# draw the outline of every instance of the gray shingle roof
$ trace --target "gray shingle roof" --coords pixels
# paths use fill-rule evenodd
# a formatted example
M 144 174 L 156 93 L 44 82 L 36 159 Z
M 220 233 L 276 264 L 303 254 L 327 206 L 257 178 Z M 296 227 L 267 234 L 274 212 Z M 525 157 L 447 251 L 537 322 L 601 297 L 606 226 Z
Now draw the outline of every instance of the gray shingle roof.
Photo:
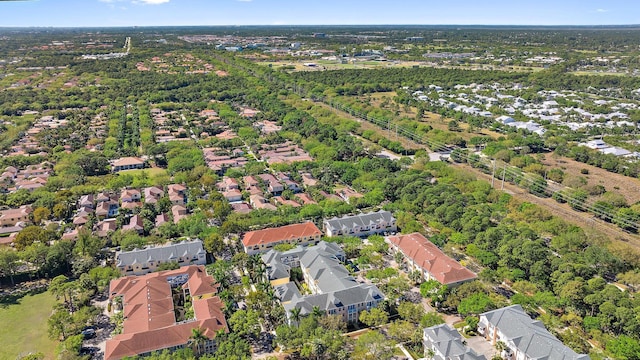
M 565 345 L 548 331 L 540 321 L 532 320 L 525 312 L 519 304 L 487 312 L 480 315 L 486 317 L 488 321 L 501 331 L 505 336 L 515 344 L 518 350 L 526 354 L 530 359 L 559 360 L 586 360 L 591 358 L 588 355 L 578 354 Z
M 333 231 L 342 231 L 352 229 L 356 227 L 369 227 L 383 222 L 388 224 L 395 220 L 390 212 L 386 211 L 379 211 L 370 213 L 351 216 L 346 216 L 339 218 L 326 219 L 324 222 L 325 227 Z
M 433 360 L 486 360 L 485 355 L 480 355 L 471 349 L 465 346 L 462 342 L 461 336 L 456 330 L 445 324 L 442 324 L 423 329 L 423 331 L 426 342 L 434 346 L 443 357 L 439 355 L 434 356 Z
M 344 251 L 336 244 L 322 241 L 318 245 L 309 247 L 298 247 L 287 252 L 269 251 L 262 256 L 263 261 L 267 264 L 270 272 L 275 272 L 280 266 L 288 266 L 282 263 L 283 259 L 290 260 L 295 257 L 299 260 L 301 266 L 308 270 L 308 274 L 315 282 L 320 292 L 313 295 L 301 295 L 293 281 L 275 288 L 276 296 L 284 303 L 284 307 L 287 312 L 295 307 L 300 308 L 302 315 L 311 314 L 315 305 L 324 311 L 353 304 L 372 302 L 378 302 L 383 299 L 383 295 L 375 285 L 358 283 L 349 273 L 341 262 L 345 257 Z
M 335 256 L 329 252 L 313 247 L 306 251 L 300 259 L 301 266 L 307 269 L 310 275 L 315 281 L 321 293 L 329 293 L 341 290 L 355 286 L 357 283 L 354 278 L 350 275 L 348 271 Z
M 376 302 L 383 299 L 383 295 L 375 285 L 358 283 L 356 286 L 331 293 L 320 294 L 304 296 L 294 296 L 289 303 L 283 305 L 288 314 L 291 309 L 296 308 L 301 308 L 301 315 L 307 315 L 313 312 L 313 306 L 318 306 L 323 311 L 334 309 L 341 307 L 345 307 L 349 305 L 371 302 Z
M 275 287 L 274 289 L 275 295 L 279 298 L 281 302 L 286 302 L 291 301 L 294 297 L 299 298 L 302 296 L 299 291 L 296 285 L 292 282 L 288 282 L 288 283 L 281 285 Z
M 189 242 L 184 241 L 180 243 L 172 244 L 164 246 L 147 248 L 145 249 L 134 249 L 133 251 L 123 252 L 118 252 L 116 255 L 117 266 L 124 266 L 136 264 L 144 264 L 153 261 L 178 261 L 179 257 L 188 258 L 197 257 L 197 254 L 204 253 L 202 241 L 198 240 L 194 240 Z

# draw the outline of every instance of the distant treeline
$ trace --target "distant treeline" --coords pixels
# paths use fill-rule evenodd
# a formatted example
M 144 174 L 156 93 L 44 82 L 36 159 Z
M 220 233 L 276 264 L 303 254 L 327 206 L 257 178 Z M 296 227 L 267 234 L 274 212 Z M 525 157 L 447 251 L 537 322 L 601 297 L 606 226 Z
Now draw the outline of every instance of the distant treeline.
M 579 76 L 565 73 L 563 68 L 559 67 L 552 70 L 530 74 L 499 71 L 429 68 L 356 69 L 315 72 L 300 72 L 292 74 L 295 80 L 308 83 L 319 83 L 333 88 L 338 95 L 354 95 L 375 92 L 393 91 L 403 86 L 407 86 L 413 89 L 422 89 L 433 83 L 448 90 L 459 84 L 504 82 L 511 83 L 520 83 L 546 89 L 565 90 L 585 90 L 589 87 L 599 88 L 607 88 L 636 89 L 640 88 L 640 78 L 634 77 L 608 76 Z

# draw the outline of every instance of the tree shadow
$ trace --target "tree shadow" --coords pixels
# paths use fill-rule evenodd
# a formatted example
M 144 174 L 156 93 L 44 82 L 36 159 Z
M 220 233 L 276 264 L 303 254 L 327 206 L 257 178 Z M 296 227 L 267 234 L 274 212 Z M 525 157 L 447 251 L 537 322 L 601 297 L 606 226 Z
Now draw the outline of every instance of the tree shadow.
M 23 291 L 16 291 L 11 293 L 0 295 L 0 308 L 6 308 L 12 305 L 19 305 L 22 298 L 28 295 L 36 295 L 44 292 L 47 290 L 47 286 Z

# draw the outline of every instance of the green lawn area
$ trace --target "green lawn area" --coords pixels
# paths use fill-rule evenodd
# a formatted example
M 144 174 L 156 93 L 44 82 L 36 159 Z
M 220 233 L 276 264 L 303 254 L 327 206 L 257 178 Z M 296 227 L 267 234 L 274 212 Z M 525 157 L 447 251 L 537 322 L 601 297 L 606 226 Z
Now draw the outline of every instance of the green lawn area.
M 571 73 L 579 76 L 630 76 L 629 74 L 616 72 L 605 72 L 585 71 L 575 71 Z
M 157 168 L 146 168 L 144 169 L 127 170 L 121 171 L 120 170 L 119 174 L 124 174 L 131 175 L 135 177 L 139 177 L 143 172 L 147 174 L 148 177 L 152 178 L 158 175 L 163 175 L 167 173 L 167 169 Z
M 18 304 L 5 305 L 0 303 L 0 359 L 16 359 L 18 355 L 33 352 L 40 352 L 46 355 L 46 359 L 53 359 L 56 342 L 49 339 L 47 333 L 47 320 L 52 310 L 55 300 L 54 296 L 47 292 L 35 295 L 28 295 L 18 300 Z

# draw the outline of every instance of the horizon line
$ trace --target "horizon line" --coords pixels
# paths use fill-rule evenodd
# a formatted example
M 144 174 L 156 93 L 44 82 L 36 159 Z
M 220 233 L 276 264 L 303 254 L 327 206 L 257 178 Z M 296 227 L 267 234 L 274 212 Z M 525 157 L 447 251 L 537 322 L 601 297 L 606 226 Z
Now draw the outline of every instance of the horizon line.
M 632 24 L 479 24 L 390 24 L 382 24 L 377 24 L 244 24 L 204 25 L 206 24 L 198 25 L 119 25 L 75 26 L 37 26 L 33 25 L 5 26 L 0 26 L 0 29 L 74 29 L 117 28 L 151 28 L 174 27 L 254 27 L 258 26 L 263 27 L 337 27 L 343 26 L 348 27 L 365 27 L 369 26 L 374 27 L 378 26 L 397 27 L 405 26 L 416 27 L 550 27 L 620 27 L 640 27 L 640 23 Z

